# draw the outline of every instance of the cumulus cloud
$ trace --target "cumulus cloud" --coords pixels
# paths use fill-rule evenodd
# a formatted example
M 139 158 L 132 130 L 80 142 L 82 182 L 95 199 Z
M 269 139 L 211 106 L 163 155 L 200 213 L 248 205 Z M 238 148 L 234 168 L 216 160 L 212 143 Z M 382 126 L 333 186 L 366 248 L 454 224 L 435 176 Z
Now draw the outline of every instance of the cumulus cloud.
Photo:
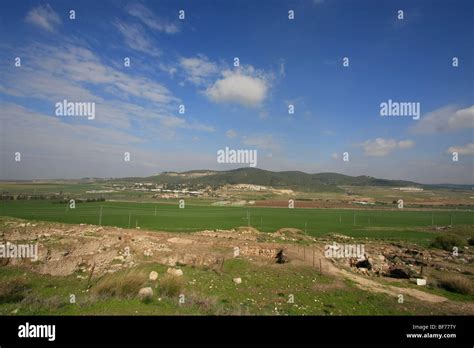
M 157 57 L 161 55 L 161 51 L 152 43 L 150 38 L 146 34 L 141 25 L 137 24 L 130 24 L 115 20 L 114 25 L 119 31 L 123 36 L 126 44 L 131 48 L 137 51 L 146 53 L 153 56 Z
M 447 153 L 451 154 L 454 152 L 456 152 L 461 155 L 474 155 L 474 143 L 470 143 L 463 146 L 452 146 L 448 148 Z
M 407 149 L 411 148 L 416 144 L 411 140 L 407 140 L 397 141 L 393 139 L 377 138 L 373 140 L 369 139 L 359 145 L 361 145 L 364 151 L 365 155 L 378 157 L 385 156 L 389 154 L 393 151 L 397 149 Z
M 196 57 L 185 58 L 185 57 L 180 58 L 179 64 L 184 71 L 186 80 L 196 85 L 203 85 L 208 84 L 210 77 L 218 74 L 220 69 L 216 63 L 212 62 L 204 55 L 201 54 Z
M 30 10 L 27 14 L 25 20 L 28 23 L 36 26 L 52 33 L 58 25 L 61 24 L 61 20 L 59 16 L 52 8 L 49 4 L 44 4 L 46 5 L 41 5 Z
M 176 24 L 168 21 L 155 15 L 153 12 L 142 4 L 138 3 L 129 4 L 126 8 L 127 12 L 138 19 L 149 28 L 156 31 L 163 32 L 169 34 L 173 34 L 179 32 L 179 26 Z
M 428 134 L 446 132 L 455 131 L 457 130 L 474 128 L 474 105 L 466 108 L 461 108 L 452 105 L 443 107 L 428 113 L 420 118 L 422 119 L 410 129 L 413 133 L 424 134 Z
M 251 66 L 250 68 L 235 70 L 227 70 L 223 72 L 223 77 L 217 80 L 214 84 L 207 88 L 206 92 L 205 92 L 209 99 L 217 103 L 234 103 L 243 105 L 247 107 L 255 107 L 261 105 L 267 95 L 269 88 L 269 79 L 261 74 L 256 72 Z

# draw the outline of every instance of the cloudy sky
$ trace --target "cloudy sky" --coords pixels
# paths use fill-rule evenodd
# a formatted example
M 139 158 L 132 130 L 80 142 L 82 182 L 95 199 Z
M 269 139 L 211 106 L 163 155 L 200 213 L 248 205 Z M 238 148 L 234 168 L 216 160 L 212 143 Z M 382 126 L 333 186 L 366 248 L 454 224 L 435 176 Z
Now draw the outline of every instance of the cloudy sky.
M 225 170 L 241 166 L 217 163 L 217 151 L 227 146 L 232 149 L 257 149 L 259 168 L 274 170 L 300 170 L 308 172 L 334 172 L 431 183 L 474 183 L 474 55 L 473 2 L 468 0 L 398 1 L 284 0 L 194 1 L 20 1 L 5 0 L 0 3 L 0 179 L 27 179 L 144 176 L 170 170 L 213 169 Z M 55 104 L 64 100 L 75 102 L 94 102 L 96 106 L 95 118 L 55 116 Z M 420 103 L 421 117 L 380 117 L 380 104 L 389 101 Z M 458 152 L 459 161 L 452 161 L 452 152 Z M 294 105 L 294 114 L 287 113 L 289 104 Z M 288 10 L 294 10 L 294 20 L 288 18 Z M 124 161 L 124 152 L 130 153 L 130 162 Z M 458 57 L 459 66 L 453 67 L 453 57 Z M 343 152 L 349 153 L 349 161 L 343 161 Z M 15 153 L 21 153 L 21 161 L 15 161 Z M 343 66 L 344 57 L 349 58 L 349 66 Z M 130 58 L 130 66 L 125 66 L 124 58 Z M 70 10 L 75 10 L 75 19 L 70 18 Z M 179 10 L 184 10 L 184 19 L 179 18 Z

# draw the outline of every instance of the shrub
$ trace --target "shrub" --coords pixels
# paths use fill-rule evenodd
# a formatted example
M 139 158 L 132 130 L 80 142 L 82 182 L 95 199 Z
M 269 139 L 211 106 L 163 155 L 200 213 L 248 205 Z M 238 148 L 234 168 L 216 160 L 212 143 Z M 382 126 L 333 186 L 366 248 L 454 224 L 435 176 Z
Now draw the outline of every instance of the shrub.
M 469 238 L 468 241 L 468 245 L 473 246 L 474 246 L 474 238 Z
M 100 279 L 100 280 L 93 288 L 93 293 L 100 297 L 105 298 L 111 297 L 130 298 L 135 297 L 138 293 L 140 289 L 144 286 L 146 278 L 144 274 L 129 272 L 121 276 L 117 275 L 107 275 Z
M 186 296 L 186 305 L 191 306 L 195 306 L 199 308 L 199 310 L 203 311 L 207 313 L 215 313 L 217 309 L 218 301 L 216 297 L 210 296 L 203 296 L 194 292 L 193 292 Z
M 465 245 L 465 242 L 459 237 L 455 235 L 445 234 L 437 236 L 431 244 L 432 247 L 434 247 L 449 251 L 452 251 L 455 246 L 459 248 Z
M 473 282 L 469 279 L 465 277 L 457 275 L 448 275 L 443 277 L 437 281 L 438 287 L 442 288 L 451 292 L 467 295 L 473 295 L 474 291 Z
M 27 291 L 30 287 L 26 280 L 22 278 L 18 277 L 19 278 L 14 278 L 6 281 L 2 280 L 0 283 L 0 303 L 18 302 L 24 299 Z
M 29 312 L 37 312 L 46 310 L 47 311 L 52 311 L 56 310 L 65 306 L 69 303 L 62 296 L 56 295 L 52 297 L 48 298 L 43 298 L 37 295 L 32 293 L 25 297 L 21 302 L 22 306 L 26 307 Z
M 175 276 L 169 275 L 165 275 L 159 282 L 159 292 L 162 296 L 173 297 L 177 297 L 181 292 L 183 288 L 183 283 L 182 279 Z

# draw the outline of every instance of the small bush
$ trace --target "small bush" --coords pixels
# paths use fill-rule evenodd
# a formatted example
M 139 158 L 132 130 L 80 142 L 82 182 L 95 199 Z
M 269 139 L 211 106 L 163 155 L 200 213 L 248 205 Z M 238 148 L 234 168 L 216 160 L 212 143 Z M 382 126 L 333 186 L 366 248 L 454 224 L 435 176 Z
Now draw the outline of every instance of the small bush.
M 474 295 L 474 289 L 473 282 L 467 278 L 457 275 L 447 275 L 437 281 L 438 287 L 453 292 L 466 295 Z
M 459 248 L 464 246 L 465 242 L 459 237 L 455 235 L 445 234 L 446 235 L 441 235 L 437 236 L 431 244 L 431 246 L 437 248 L 449 251 L 453 251 L 453 247 L 457 247 Z
M 102 298 L 114 297 L 127 298 L 131 298 L 137 296 L 140 289 L 144 286 L 146 278 L 144 274 L 140 274 L 134 273 L 129 272 L 121 276 L 115 275 L 107 275 L 102 278 L 92 289 L 93 293 Z
M 469 238 L 468 241 L 468 245 L 473 246 L 474 246 L 474 238 Z
M 22 306 L 26 307 L 29 312 L 37 312 L 46 310 L 47 311 L 53 311 L 61 308 L 69 304 L 63 297 L 57 295 L 49 298 L 42 298 L 35 294 L 30 294 L 24 298 L 21 302 Z
M 5 303 L 18 302 L 24 299 L 27 291 L 30 287 L 26 280 L 22 278 L 18 277 L 19 278 L 14 278 L 6 281 L 2 280 L 0 283 L 0 303 Z
M 217 298 L 216 298 L 212 296 L 203 296 L 194 292 L 193 292 L 186 296 L 186 305 L 190 306 L 194 306 L 198 307 L 201 311 L 203 311 L 207 313 L 215 313 L 218 302 Z
M 173 297 L 177 297 L 181 292 L 183 288 L 183 283 L 182 279 L 175 276 L 169 275 L 165 275 L 159 282 L 159 292 L 162 296 Z

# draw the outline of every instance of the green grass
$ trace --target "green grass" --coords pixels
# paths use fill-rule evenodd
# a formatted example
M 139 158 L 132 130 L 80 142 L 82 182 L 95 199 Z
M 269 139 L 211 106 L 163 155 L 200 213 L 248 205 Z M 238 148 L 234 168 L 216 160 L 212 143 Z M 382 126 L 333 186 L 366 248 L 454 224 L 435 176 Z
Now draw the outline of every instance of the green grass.
M 122 314 L 139 315 L 200 315 L 213 314 L 236 315 L 244 314 L 257 315 L 402 315 L 442 313 L 443 308 L 429 307 L 407 298 L 404 304 L 399 304 L 397 298 L 381 294 L 373 294 L 359 289 L 348 281 L 337 283 L 333 278 L 319 274 L 309 267 L 296 267 L 290 264 L 282 265 L 259 265 L 240 259 L 233 259 L 225 262 L 222 272 L 218 273 L 205 268 L 182 267 L 184 274 L 182 281 L 184 285 L 182 291 L 186 300 L 185 304 L 179 304 L 176 296 L 166 296 L 159 292 L 160 280 L 166 276 L 166 266 L 155 264 L 147 264 L 133 269 L 134 273 L 144 275 L 143 281 L 154 289 L 154 295 L 150 303 L 142 303 L 135 297 L 125 298 L 120 296 L 100 297 L 94 295 L 94 287 L 101 283 L 100 279 L 93 280 L 91 291 L 86 291 L 86 280 L 77 279 L 74 275 L 66 277 L 56 277 L 35 274 L 23 269 L 8 267 L 0 267 L 0 282 L 6 282 L 22 277 L 28 282 L 28 289 L 23 300 L 15 302 L 0 303 L 0 315 L 49 315 L 53 314 L 68 315 L 118 315 Z M 125 270 L 106 276 L 109 282 L 115 278 L 118 285 L 129 270 Z M 152 270 L 157 271 L 159 275 L 158 282 L 152 283 L 145 276 Z M 76 304 L 69 303 L 69 294 L 76 294 Z M 236 277 L 242 277 L 242 284 L 237 285 L 231 280 Z M 288 303 L 290 294 L 294 296 L 294 303 Z
M 177 204 L 163 204 L 120 202 L 77 203 L 75 209 L 67 209 L 67 205 L 46 201 L 1 201 L 0 206 L 0 215 L 26 219 L 78 224 L 76 223 L 99 224 L 124 228 L 134 228 L 138 226 L 143 229 L 187 232 L 208 229 L 228 229 L 249 224 L 262 231 L 272 232 L 285 227 L 298 228 L 314 236 L 335 232 L 361 238 L 375 238 L 408 240 L 428 244 L 437 234 L 431 230 L 432 218 L 435 225 L 452 225 L 469 228 L 468 235 L 473 235 L 474 213 L 469 211 L 438 211 L 434 212 L 424 211 L 323 209 L 298 209 L 249 207 L 229 207 L 186 204 L 185 209 L 179 209 Z M 99 219 L 102 206 L 102 220 Z

